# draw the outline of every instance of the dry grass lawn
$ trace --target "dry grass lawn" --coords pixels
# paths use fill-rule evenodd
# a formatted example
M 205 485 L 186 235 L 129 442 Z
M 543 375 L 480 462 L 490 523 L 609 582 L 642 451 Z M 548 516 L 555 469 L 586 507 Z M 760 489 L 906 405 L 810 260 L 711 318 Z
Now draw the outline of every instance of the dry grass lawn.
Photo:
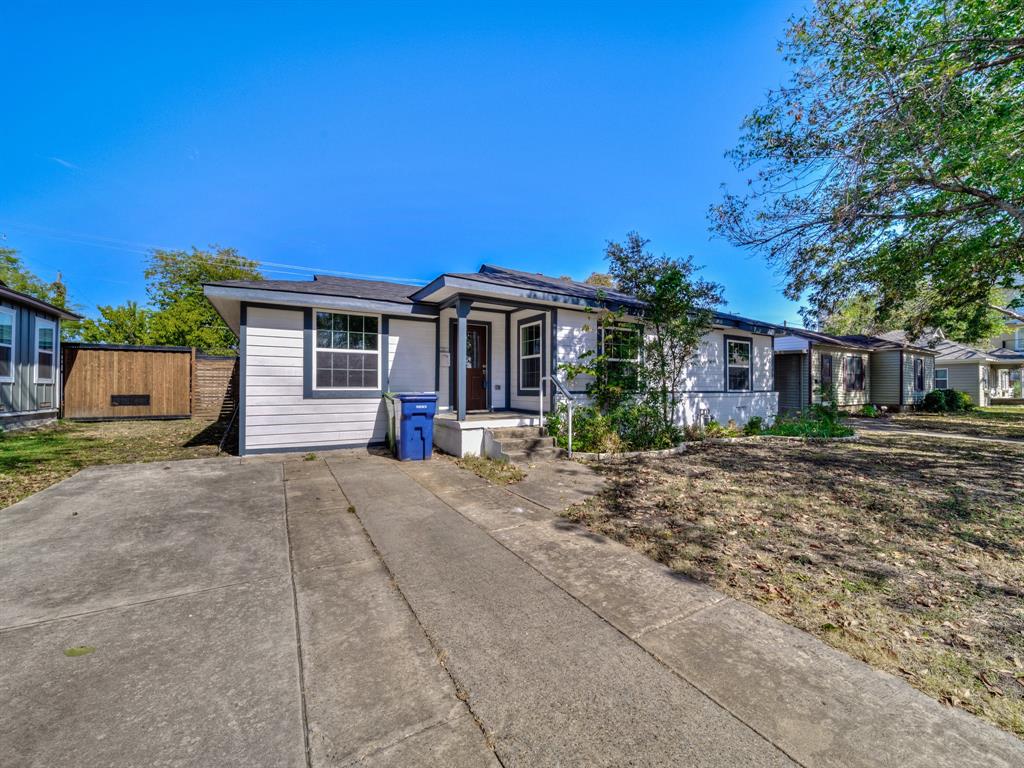
M 985 407 L 962 413 L 943 413 L 935 414 L 920 412 L 895 415 L 893 421 L 908 428 L 962 433 L 976 436 L 1018 439 L 1024 440 L 1024 406 L 1001 405 Z
M 161 421 L 126 421 L 89 423 L 61 422 L 54 426 L 37 430 L 0 433 L 0 510 L 69 476 L 83 468 L 91 465 L 173 460 L 216 456 L 225 425 L 217 422 L 184 420 Z
M 709 583 L 881 669 L 902 676 L 919 689 L 944 702 L 970 711 L 1024 737 L 1024 447 L 877 435 L 852 443 L 782 445 L 776 442 L 705 446 L 683 456 L 602 467 L 611 482 L 605 493 L 566 513 L 595 530 L 630 544 L 680 572 Z

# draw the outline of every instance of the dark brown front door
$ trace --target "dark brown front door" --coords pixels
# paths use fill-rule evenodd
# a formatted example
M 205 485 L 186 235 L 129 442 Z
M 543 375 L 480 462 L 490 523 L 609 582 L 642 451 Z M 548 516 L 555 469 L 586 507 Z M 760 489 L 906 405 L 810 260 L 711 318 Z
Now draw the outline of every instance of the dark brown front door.
M 467 324 L 466 352 L 467 366 L 466 375 L 466 407 L 468 411 L 479 410 L 486 410 L 488 406 L 487 399 L 487 326 L 471 324 Z M 456 374 L 455 389 L 457 398 L 458 378 Z

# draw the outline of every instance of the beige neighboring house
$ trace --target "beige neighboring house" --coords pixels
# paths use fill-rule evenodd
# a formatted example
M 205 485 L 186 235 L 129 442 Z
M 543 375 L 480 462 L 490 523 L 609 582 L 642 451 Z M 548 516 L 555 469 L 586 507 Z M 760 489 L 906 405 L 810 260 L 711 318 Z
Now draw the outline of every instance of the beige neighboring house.
M 989 352 L 946 339 L 941 332 L 933 331 L 913 342 L 936 352 L 934 388 L 958 390 L 967 393 L 975 404 L 985 406 L 1020 398 L 1021 375 L 1024 370 L 1024 353 L 1005 347 L 997 348 Z M 882 338 L 906 338 L 902 331 L 884 334 Z
M 835 336 L 805 329 L 786 327 L 786 334 L 775 339 L 775 375 L 780 410 L 795 411 L 820 402 L 822 389 L 834 386 L 839 407 L 849 411 L 869 403 L 893 410 L 904 410 L 919 404 L 926 393 L 934 389 L 935 352 L 929 348 L 907 341 L 903 335 L 888 334 L 877 336 Z

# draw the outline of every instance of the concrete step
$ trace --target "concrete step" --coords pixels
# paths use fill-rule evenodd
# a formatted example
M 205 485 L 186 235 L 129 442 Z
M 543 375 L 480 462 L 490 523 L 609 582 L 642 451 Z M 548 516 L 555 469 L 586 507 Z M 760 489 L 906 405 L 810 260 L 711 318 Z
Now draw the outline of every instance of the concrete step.
M 555 447 L 548 447 L 529 451 L 525 450 L 502 451 L 502 457 L 508 461 L 517 464 L 528 464 L 533 461 L 558 459 L 566 453 L 563 449 Z
M 493 437 L 498 440 L 509 438 L 543 437 L 545 433 L 543 429 L 538 427 L 505 427 L 501 428 L 494 428 L 489 430 Z
M 526 451 L 539 449 L 554 446 L 554 438 L 550 436 L 544 437 L 532 436 L 534 437 L 501 437 L 496 441 L 503 452 L 516 451 Z

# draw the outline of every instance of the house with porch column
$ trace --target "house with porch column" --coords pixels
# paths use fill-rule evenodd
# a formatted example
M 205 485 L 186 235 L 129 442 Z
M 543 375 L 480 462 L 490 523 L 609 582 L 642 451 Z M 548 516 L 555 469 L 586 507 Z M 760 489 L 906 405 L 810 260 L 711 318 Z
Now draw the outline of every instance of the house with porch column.
M 615 343 L 598 331 L 598 314 L 612 309 L 623 314 L 614 336 L 642 332 L 643 303 L 625 293 L 565 279 L 484 264 L 476 273 L 443 273 L 425 286 L 317 275 L 306 281 L 276 280 L 215 282 L 204 286 L 205 295 L 239 337 L 239 449 L 242 454 L 368 446 L 384 442 L 387 428 L 384 393 L 436 392 L 439 412 L 434 424 L 434 445 L 456 456 L 488 454 L 488 432 L 505 427 L 540 427 L 561 396 L 585 400 L 586 380 L 564 380 L 559 365 L 578 361 L 582 352 Z M 756 415 L 770 422 L 777 414 L 777 395 L 773 386 L 775 325 L 725 313 L 715 313 L 714 322 L 678 385 L 682 396 L 675 417 L 680 425 L 711 421 L 744 423 Z M 638 344 L 619 344 L 616 349 L 638 349 Z M 622 359 L 622 366 L 636 365 L 638 360 Z

